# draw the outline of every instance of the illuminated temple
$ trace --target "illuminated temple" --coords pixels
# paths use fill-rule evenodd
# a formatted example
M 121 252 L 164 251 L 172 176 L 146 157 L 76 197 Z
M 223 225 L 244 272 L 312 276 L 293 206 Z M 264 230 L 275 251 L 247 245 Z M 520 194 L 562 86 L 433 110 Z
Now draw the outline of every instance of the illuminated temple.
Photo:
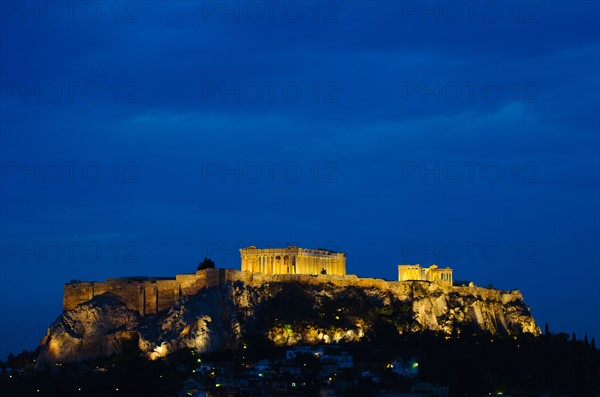
M 435 265 L 433 265 L 428 268 L 424 268 L 417 264 L 418 265 L 398 265 L 398 281 L 424 281 L 437 282 L 445 285 L 452 286 L 452 269 L 448 267 L 446 268 L 439 268 Z
M 346 257 L 344 253 L 321 249 L 307 249 L 294 246 L 289 246 L 285 248 L 258 249 L 255 245 L 249 247 L 240 249 L 241 259 L 241 271 L 258 272 L 268 274 L 311 274 L 346 275 L 346 266 L 345 268 Z

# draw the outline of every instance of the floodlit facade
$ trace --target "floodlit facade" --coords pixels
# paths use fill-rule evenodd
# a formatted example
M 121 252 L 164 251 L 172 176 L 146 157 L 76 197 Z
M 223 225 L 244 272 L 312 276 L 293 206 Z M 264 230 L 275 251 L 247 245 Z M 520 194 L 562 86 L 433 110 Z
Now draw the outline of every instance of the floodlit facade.
M 444 285 L 452 286 L 452 269 L 448 267 L 446 268 L 439 268 L 435 265 L 425 269 L 418 264 L 414 265 L 398 265 L 398 281 L 424 281 L 437 282 Z
M 338 275 L 346 275 L 346 269 L 345 267 L 346 257 L 344 253 L 321 249 L 307 249 L 294 246 L 289 246 L 285 248 L 260 249 L 255 246 L 240 249 L 241 259 L 241 270 L 269 274 L 308 274 L 315 275 L 319 274 Z

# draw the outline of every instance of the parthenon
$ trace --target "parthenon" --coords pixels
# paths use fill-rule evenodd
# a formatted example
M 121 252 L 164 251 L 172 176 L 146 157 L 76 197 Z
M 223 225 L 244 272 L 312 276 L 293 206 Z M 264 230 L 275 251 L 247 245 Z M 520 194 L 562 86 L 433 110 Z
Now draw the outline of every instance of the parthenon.
M 307 249 L 294 246 L 289 246 L 285 248 L 263 249 L 259 249 L 255 246 L 240 249 L 241 259 L 241 271 L 257 272 L 269 274 L 313 274 L 346 275 L 346 270 L 345 266 L 346 258 L 344 253 L 321 249 Z

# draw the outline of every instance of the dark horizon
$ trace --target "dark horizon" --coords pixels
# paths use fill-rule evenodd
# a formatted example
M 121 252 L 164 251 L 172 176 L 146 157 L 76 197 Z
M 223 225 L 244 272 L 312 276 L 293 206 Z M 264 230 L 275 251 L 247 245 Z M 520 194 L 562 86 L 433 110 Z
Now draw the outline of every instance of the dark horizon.
M 273 11 L 261 3 L 173 1 L 89 3 L 71 9 L 59 2 L 54 8 L 37 1 L 22 3 L 8 0 L 0 5 L 0 241 L 0 357 L 34 348 L 61 311 L 63 284 L 73 279 L 101 281 L 131 274 L 158 276 L 193 273 L 204 256 L 213 259 L 218 267 L 240 269 L 239 248 L 294 245 L 346 252 L 348 274 L 396 280 L 398 264 L 413 263 L 453 267 L 454 279 L 521 292 L 539 327 L 600 340 L 599 119 L 600 93 L 599 6 L 597 2 L 484 2 L 474 9 L 467 3 L 423 2 L 281 2 Z

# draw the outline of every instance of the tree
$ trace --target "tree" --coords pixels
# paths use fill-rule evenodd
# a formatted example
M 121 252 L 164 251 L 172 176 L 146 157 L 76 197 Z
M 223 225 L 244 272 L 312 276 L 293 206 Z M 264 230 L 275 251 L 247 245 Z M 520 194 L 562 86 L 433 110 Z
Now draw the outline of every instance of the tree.
M 585 333 L 584 338 L 584 344 L 585 346 L 589 346 L 588 338 L 587 333 Z
M 326 275 L 327 273 L 326 269 L 324 268 L 322 268 L 321 273 L 321 274 Z
M 571 338 L 574 343 L 577 339 L 576 338 L 576 334 L 574 331 L 572 334 L 572 338 Z
M 205 257 L 203 261 L 197 265 L 197 270 L 202 270 L 211 268 L 215 268 L 215 262 Z
M 549 326 L 547 322 L 545 324 L 545 335 L 549 335 L 550 334 L 549 331 Z
M 594 351 L 596 348 L 595 340 L 593 337 L 591 340 L 591 347 Z

